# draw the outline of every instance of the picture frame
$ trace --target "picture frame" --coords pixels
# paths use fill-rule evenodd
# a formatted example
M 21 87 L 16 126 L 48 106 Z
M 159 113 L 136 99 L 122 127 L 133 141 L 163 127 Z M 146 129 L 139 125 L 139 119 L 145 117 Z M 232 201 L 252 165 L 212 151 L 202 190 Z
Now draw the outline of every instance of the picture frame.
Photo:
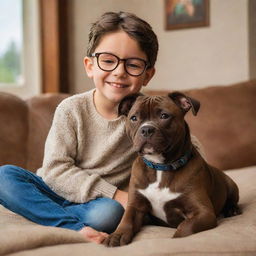
M 209 0 L 165 0 L 165 24 L 166 30 L 172 30 L 192 28 L 207 26 L 209 26 Z

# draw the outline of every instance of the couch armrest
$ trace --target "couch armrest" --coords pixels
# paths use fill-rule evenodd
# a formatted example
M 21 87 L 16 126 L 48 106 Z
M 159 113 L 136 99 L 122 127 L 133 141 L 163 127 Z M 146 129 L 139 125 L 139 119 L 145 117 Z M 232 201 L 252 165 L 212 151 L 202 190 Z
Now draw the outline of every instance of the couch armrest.
M 28 137 L 28 108 L 25 102 L 21 99 L 11 94 L 7 93 L 0 92 L 0 148 L 0 165 L 9 164 L 17 165 L 24 168 L 26 167 L 27 151 L 26 149 Z

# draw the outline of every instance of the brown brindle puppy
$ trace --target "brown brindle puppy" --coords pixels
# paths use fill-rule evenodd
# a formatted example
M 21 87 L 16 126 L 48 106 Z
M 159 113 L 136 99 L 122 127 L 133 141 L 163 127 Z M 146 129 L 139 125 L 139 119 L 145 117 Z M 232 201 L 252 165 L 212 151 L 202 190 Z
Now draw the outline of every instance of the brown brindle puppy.
M 171 227 L 177 228 L 173 237 L 184 237 L 202 231 L 213 228 L 217 226 L 217 216 L 221 214 L 227 217 L 240 214 L 240 210 L 237 204 L 239 197 L 238 187 L 230 178 L 221 171 L 207 164 L 191 141 L 189 128 L 184 119 L 185 114 L 191 109 L 196 116 L 200 106 L 199 102 L 178 92 L 163 96 L 144 96 L 139 94 L 126 97 L 119 105 L 119 115 L 127 115 L 126 130 L 133 143 L 134 149 L 138 152 L 138 156 L 133 164 L 129 189 L 128 205 L 124 215 L 116 231 L 105 240 L 104 244 L 108 246 L 118 246 L 130 243 L 135 234 L 141 229 L 145 215 L 150 213 L 163 221 Z

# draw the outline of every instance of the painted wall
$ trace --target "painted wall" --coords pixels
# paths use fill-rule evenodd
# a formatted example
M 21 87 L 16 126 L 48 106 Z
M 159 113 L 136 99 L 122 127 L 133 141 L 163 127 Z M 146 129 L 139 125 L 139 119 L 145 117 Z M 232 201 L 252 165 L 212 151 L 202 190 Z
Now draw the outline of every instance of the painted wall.
M 249 79 L 249 62 L 248 21 L 248 0 L 210 0 L 210 26 L 206 27 L 171 31 L 164 30 L 164 0 L 82 0 L 72 0 L 72 6 L 71 29 L 73 32 L 72 39 L 70 43 L 71 68 L 70 72 L 72 92 L 76 93 L 91 89 L 94 85 L 86 76 L 83 66 L 83 58 L 86 52 L 87 40 L 90 24 L 105 11 L 120 11 L 120 10 L 132 12 L 149 22 L 158 36 L 160 47 L 158 59 L 156 66 L 157 71 L 155 76 L 150 83 L 148 88 L 153 89 L 182 89 L 200 87 L 204 87 L 212 85 L 225 85 Z

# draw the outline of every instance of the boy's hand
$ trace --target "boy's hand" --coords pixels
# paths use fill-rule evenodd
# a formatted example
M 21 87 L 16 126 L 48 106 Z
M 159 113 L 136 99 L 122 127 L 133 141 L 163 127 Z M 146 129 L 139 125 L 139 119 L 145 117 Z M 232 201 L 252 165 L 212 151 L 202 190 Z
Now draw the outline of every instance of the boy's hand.
M 127 205 L 128 199 L 128 193 L 124 191 L 122 191 L 118 189 L 117 189 L 113 199 L 119 202 L 124 208 L 125 210 Z

